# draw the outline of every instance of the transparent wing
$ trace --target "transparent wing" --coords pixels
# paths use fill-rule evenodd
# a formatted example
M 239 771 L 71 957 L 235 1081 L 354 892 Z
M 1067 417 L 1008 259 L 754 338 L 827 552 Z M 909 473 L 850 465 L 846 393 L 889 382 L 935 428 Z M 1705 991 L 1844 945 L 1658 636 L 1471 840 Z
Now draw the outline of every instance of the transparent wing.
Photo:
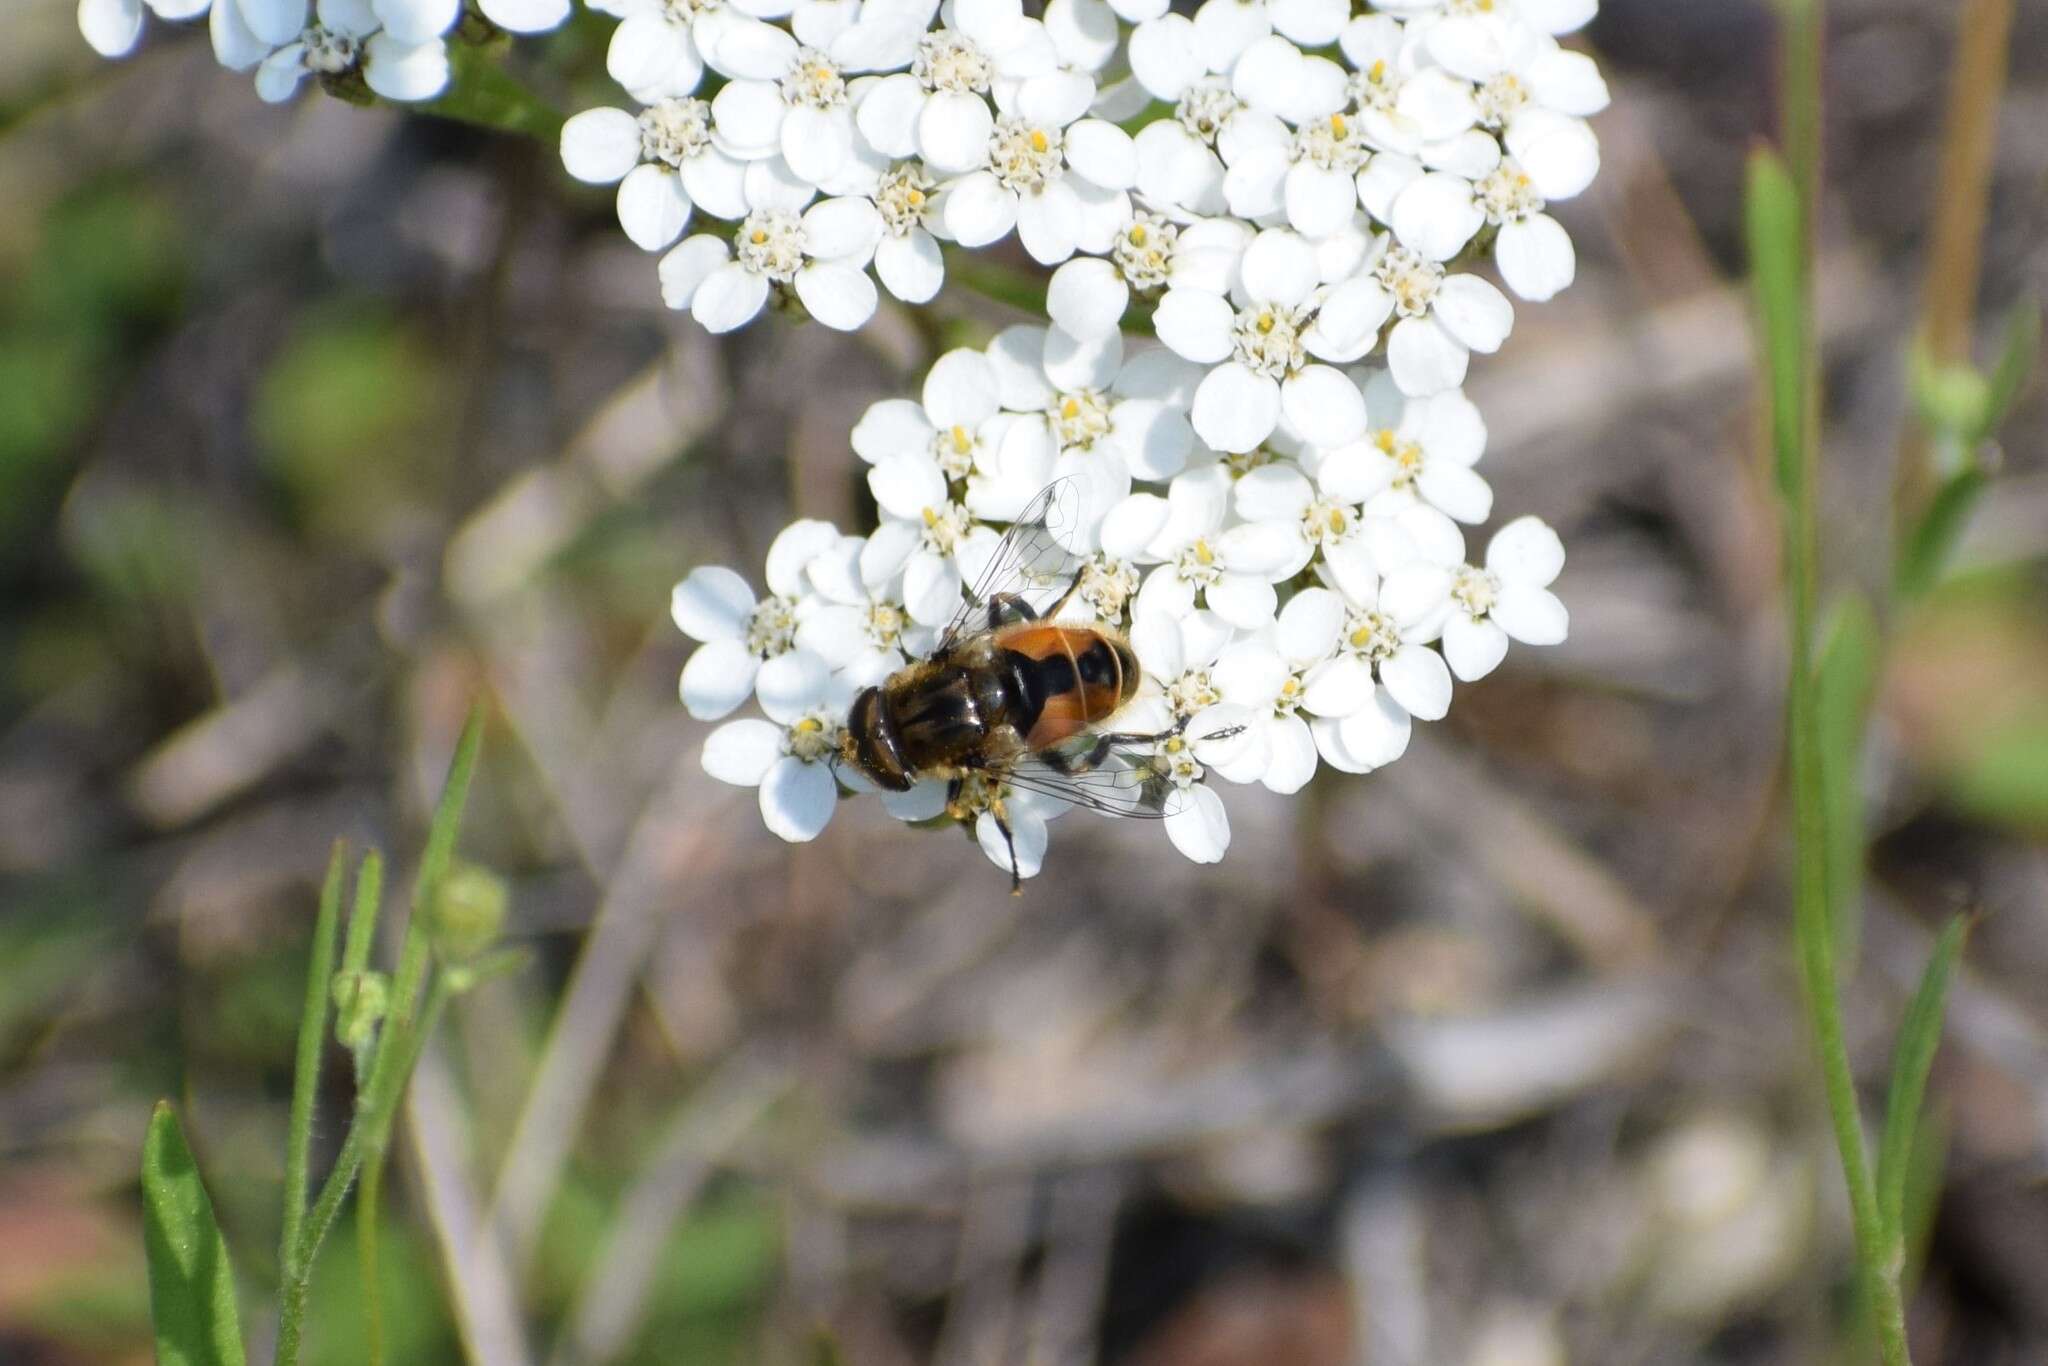
M 1036 758 L 1021 762 L 1005 776 L 1012 786 L 1109 816 L 1123 818 L 1160 819 L 1179 810 L 1187 796 L 1154 765 L 1150 745 L 1141 745 L 1113 752 L 1106 762 L 1090 769 L 1069 772 Z
M 1040 491 L 1020 513 L 997 544 L 967 590 L 961 608 L 941 634 L 934 652 L 941 652 L 964 636 L 990 627 L 990 603 L 1005 597 L 1023 598 L 1037 610 L 1064 588 L 1076 560 L 1060 545 L 1058 537 L 1080 518 L 1080 497 L 1071 480 L 1061 478 Z

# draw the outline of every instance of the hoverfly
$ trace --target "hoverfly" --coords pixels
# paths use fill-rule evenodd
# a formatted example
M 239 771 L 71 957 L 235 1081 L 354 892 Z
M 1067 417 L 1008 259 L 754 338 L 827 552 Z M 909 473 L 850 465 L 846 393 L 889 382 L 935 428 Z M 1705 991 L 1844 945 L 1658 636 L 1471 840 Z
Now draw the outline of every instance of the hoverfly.
M 1101 726 L 1137 694 L 1142 676 L 1138 658 L 1126 638 L 1112 626 L 1058 619 L 1087 583 L 1089 564 L 1061 548 L 1058 535 L 1077 514 L 1078 493 L 1063 479 L 1041 491 L 1010 526 L 929 654 L 854 696 L 838 756 L 883 789 L 901 792 L 928 778 L 948 782 L 947 813 L 963 822 L 988 809 L 1009 851 L 1013 893 L 1022 891 L 1015 840 L 1001 800 L 1005 787 L 1028 790 L 1113 816 L 1157 818 L 1166 814 L 1178 791 L 1156 759 L 1156 747 L 1177 740 L 1187 720 L 1155 733 L 1109 731 Z M 1202 738 L 1226 739 L 1243 727 L 1232 727 Z

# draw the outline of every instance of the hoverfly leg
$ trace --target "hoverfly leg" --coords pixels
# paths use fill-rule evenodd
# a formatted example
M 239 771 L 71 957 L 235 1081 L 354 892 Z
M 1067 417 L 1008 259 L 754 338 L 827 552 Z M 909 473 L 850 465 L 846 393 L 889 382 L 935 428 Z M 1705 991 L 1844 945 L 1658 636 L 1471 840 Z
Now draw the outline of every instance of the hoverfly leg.
M 1038 614 L 1020 593 L 999 593 L 988 599 L 986 628 L 992 631 L 1015 621 L 1030 621 L 1038 619 Z
M 1005 813 L 998 804 L 991 807 L 991 814 L 1004 840 L 1011 866 L 1012 880 L 1012 896 L 1021 896 L 1021 877 L 1013 834 Z
M 1043 617 L 1048 620 L 1055 620 L 1081 588 L 1086 577 L 1089 566 L 1085 564 L 1076 571 L 1071 581 L 1058 599 L 1045 610 Z

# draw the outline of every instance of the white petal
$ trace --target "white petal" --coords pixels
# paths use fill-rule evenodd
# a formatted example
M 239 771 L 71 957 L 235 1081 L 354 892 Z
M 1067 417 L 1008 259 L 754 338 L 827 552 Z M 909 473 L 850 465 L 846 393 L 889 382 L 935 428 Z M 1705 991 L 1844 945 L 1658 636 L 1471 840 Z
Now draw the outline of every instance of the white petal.
M 882 77 L 864 90 L 856 110 L 856 125 L 870 145 L 888 157 L 905 157 L 919 151 L 917 127 L 920 113 L 926 107 L 927 95 L 917 78 L 906 72 Z
M 601 107 L 585 110 L 564 122 L 560 140 L 561 153 L 565 167 L 572 176 L 587 183 L 608 184 L 619 181 L 639 163 L 641 139 L 637 118 L 625 110 Z
M 1546 589 L 1533 587 L 1525 583 L 1504 583 L 1490 615 L 1510 637 L 1527 644 L 1541 646 L 1560 644 L 1567 636 L 1569 627 L 1568 612 L 1561 600 Z
M 767 299 L 768 281 L 730 261 L 711 271 L 690 297 L 690 310 L 699 323 L 712 333 L 729 332 L 752 320 L 760 311 Z
M 1171 680 L 1178 678 L 1187 666 L 1183 650 L 1181 629 L 1176 619 L 1160 614 L 1145 613 L 1139 615 L 1133 624 L 1129 639 L 1146 672 L 1156 678 Z
M 133 49 L 140 36 L 143 22 L 142 0 L 79 0 L 77 15 L 79 29 L 89 45 L 102 56 L 112 58 L 124 56 Z
M 763 662 L 755 678 L 755 689 L 762 709 L 770 719 L 784 725 L 792 724 L 826 697 L 829 681 L 829 669 L 824 660 L 808 651 L 799 649 L 786 652 Z
M 1258 234 L 1247 248 L 1239 269 L 1246 294 L 1254 301 L 1293 307 L 1303 302 L 1318 283 L 1315 256 L 1301 236 L 1285 229 L 1270 229 Z
M 1170 288 L 1161 298 L 1153 317 L 1155 333 L 1161 341 L 1186 360 L 1213 365 L 1232 354 L 1234 313 L 1227 300 L 1215 294 L 1193 288 Z
M 628 16 L 614 31 L 607 52 L 607 70 L 614 80 L 640 102 L 650 104 L 663 98 L 687 95 L 702 81 L 703 65 L 687 29 L 670 22 L 655 11 L 644 11 Z
M 1170 509 L 1167 500 L 1150 493 L 1132 494 L 1115 506 L 1106 515 L 1100 530 L 1100 538 L 1106 552 L 1118 559 L 1129 560 L 1141 557 L 1167 524 Z
M 1065 153 L 1070 166 L 1097 186 L 1107 189 L 1128 189 L 1137 182 L 1137 153 L 1131 136 L 1121 128 L 1099 119 L 1081 119 L 1065 131 Z
M 995 119 L 985 100 L 979 95 L 963 92 L 935 92 L 922 106 L 914 129 L 916 148 L 934 171 L 949 174 L 971 170 L 986 163 Z
M 1330 291 L 1319 309 L 1312 331 L 1314 343 L 1309 349 L 1319 354 L 1325 346 L 1338 351 L 1350 351 L 1362 346 L 1369 348 L 1381 326 L 1393 312 L 1395 301 L 1391 293 L 1370 277 L 1347 280 Z
M 906 303 L 921 304 L 936 296 L 944 281 L 943 255 L 936 240 L 923 227 L 914 227 L 905 235 L 885 237 L 878 246 L 874 258 L 875 271 L 892 295 Z
M 1281 384 L 1282 407 L 1289 423 L 1302 438 L 1319 447 L 1334 447 L 1350 442 L 1364 433 L 1367 421 L 1366 404 L 1358 388 L 1346 375 L 1328 365 L 1310 364 Z
M 1411 715 L 1390 698 L 1384 690 L 1377 690 L 1370 701 L 1337 723 L 1337 731 L 1347 754 L 1363 766 L 1362 771 L 1369 771 L 1395 761 L 1406 751 L 1412 732 Z
M 1447 713 L 1452 691 L 1451 677 L 1442 657 L 1424 645 L 1406 644 L 1378 666 L 1379 677 L 1386 690 L 1403 709 L 1421 720 L 1438 720 Z
M 1583 119 L 1527 107 L 1512 117 L 1504 131 L 1503 145 L 1529 175 L 1545 200 L 1568 200 L 1584 190 L 1592 181 L 1599 167 L 1598 141 Z
M 698 28 L 699 42 L 708 35 L 713 39 L 703 57 L 713 68 L 733 79 L 764 82 L 779 80 L 794 62 L 798 49 L 797 41 L 783 30 L 760 21 L 737 15 L 729 15 L 714 28 Z
M 1423 142 L 1434 142 L 1452 137 L 1473 125 L 1477 115 L 1471 86 L 1443 70 L 1430 67 L 1404 82 L 1396 98 L 1396 112 L 1416 128 Z
M 1002 329 L 984 350 L 996 374 L 1002 407 L 1015 412 L 1032 412 L 1044 409 L 1051 401 L 1053 395 L 1043 367 L 1048 329 L 1021 324 Z
M 1483 478 L 1470 468 L 1445 461 L 1432 460 L 1416 475 L 1416 491 L 1431 505 L 1458 521 L 1474 524 L 1484 522 L 1490 515 L 1493 504 L 1492 491 Z
M 714 129 L 720 147 L 730 155 L 742 160 L 756 161 L 779 153 L 781 127 L 786 111 L 777 88 L 772 82 L 757 80 L 733 80 L 718 92 L 711 101 Z
M 212 48 L 220 65 L 232 71 L 243 71 L 257 65 L 271 52 L 271 46 L 252 33 L 242 17 L 239 5 L 230 0 L 212 5 L 209 14 L 209 29 Z
M 796 640 L 801 649 L 818 657 L 835 669 L 841 669 L 862 656 L 870 646 L 863 623 L 864 614 L 861 608 L 833 603 L 811 608 L 797 627 Z
M 1240 574 L 1227 574 L 1205 590 L 1204 596 L 1208 607 L 1225 621 L 1242 630 L 1260 630 L 1273 620 L 1277 603 L 1277 594 L 1272 584 L 1262 577 Z
M 1545 53 L 1532 64 L 1528 73 L 1528 83 L 1532 97 L 1543 106 L 1569 115 L 1590 116 L 1606 108 L 1610 99 L 1608 89 L 1593 59 L 1583 52 L 1558 49 Z
M 876 464 L 868 473 L 868 484 L 880 507 L 891 517 L 910 522 L 919 522 L 926 510 L 940 509 L 947 500 L 946 477 L 926 452 L 918 451 L 886 459 Z
M 1265 5 L 1254 0 L 1226 0 L 1226 3 L 1203 3 L 1195 14 L 1196 37 L 1205 65 L 1212 71 L 1228 71 L 1262 39 L 1270 33 L 1270 19 Z
M 394 101 L 413 102 L 433 99 L 446 88 L 449 78 L 449 66 L 445 42 L 437 37 L 418 44 L 406 44 L 388 33 L 380 32 L 370 37 L 365 48 L 364 78 L 372 91 Z
M 918 822 L 936 818 L 946 809 L 948 784 L 944 781 L 931 780 L 918 783 L 906 792 L 883 791 L 880 795 L 883 806 L 893 818 L 906 822 Z
M 987 171 L 978 171 L 964 177 L 949 188 L 944 197 L 943 217 L 948 233 L 963 247 L 985 246 L 1006 236 L 1016 224 L 1018 205 L 1016 193 L 1006 189 Z
M 935 433 L 932 423 L 927 420 L 925 408 L 909 399 L 887 399 L 871 404 L 853 428 L 850 437 L 852 448 L 868 463 L 874 464 L 893 456 L 923 451 L 929 447 Z
M 779 133 L 779 146 L 785 160 L 798 177 L 814 185 L 830 184 L 850 157 L 854 143 L 854 130 L 850 111 L 842 106 L 826 111 L 799 104 L 790 110 L 783 120 Z
M 1469 361 L 1469 352 L 1430 316 L 1402 319 L 1391 329 L 1387 341 L 1387 357 L 1394 381 L 1405 394 L 1428 395 L 1458 386 L 1463 381 Z
M 884 230 L 880 212 L 865 198 L 840 197 L 822 200 L 805 211 L 800 221 L 805 254 L 816 259 L 847 262 L 857 266 L 864 264 L 871 256 Z
M 255 85 L 260 98 L 269 103 L 281 103 L 292 97 L 306 74 L 303 43 L 292 43 L 273 52 L 262 60 L 257 69 Z M 232 0 L 222 0 L 231 5 Z
M 1188 789 L 1183 803 L 1171 807 L 1163 822 L 1168 836 L 1176 849 L 1193 862 L 1205 864 L 1219 862 L 1227 850 L 1230 837 L 1228 817 L 1220 797 L 1206 784 L 1197 784 Z
M 374 15 L 382 24 L 385 31 L 402 43 L 417 44 L 439 37 L 452 27 L 461 10 L 461 0 L 372 0 Z
M 1472 274 L 1450 275 L 1442 282 L 1433 304 L 1434 315 L 1451 335 L 1468 350 L 1490 353 L 1497 350 L 1513 327 L 1513 306 L 1496 287 Z
M 1305 661 L 1320 659 L 1334 649 L 1345 618 L 1346 608 L 1340 596 L 1328 589 L 1310 588 L 1297 592 L 1280 613 L 1275 641 L 1282 654 L 1290 660 Z
M 1042 363 L 1045 376 L 1062 390 L 1069 392 L 1107 389 L 1116 376 L 1122 359 L 1122 340 L 1120 332 L 1112 332 L 1103 337 L 1087 340 L 1072 337 L 1056 327 L 1045 331 Z
M 1336 41 L 1349 20 L 1351 7 L 1345 0 L 1277 0 L 1271 7 L 1271 16 L 1274 28 L 1305 49 L 1327 47 Z
M 1234 360 L 1214 367 L 1196 390 L 1191 415 L 1194 429 L 1203 440 L 1219 451 L 1238 453 L 1251 451 L 1267 438 L 1278 423 L 1281 410 L 1280 386 L 1270 379 L 1260 376 Z
M 1047 310 L 1054 322 L 1070 334 L 1083 339 L 1096 338 L 1116 329 L 1129 300 L 1129 289 L 1113 265 L 1097 257 L 1079 257 L 1066 262 L 1053 273 L 1048 289 Z
M 756 604 L 755 596 L 744 578 L 730 568 L 713 565 L 697 567 L 672 590 L 671 615 L 678 628 L 691 638 L 700 641 L 736 639 L 743 633 Z
M 1106 65 L 1115 52 L 1119 37 L 1116 13 L 1100 0 L 1049 0 L 1044 9 L 1044 24 L 1064 64 L 1082 71 L 1095 71 Z
M 1072 187 L 1063 181 L 1053 181 L 1037 192 L 1019 195 L 1017 202 L 1017 229 L 1020 241 L 1034 260 L 1044 265 L 1058 264 L 1073 254 L 1077 247 L 1080 229 L 1080 205 Z
M 912 555 L 906 566 L 903 591 L 906 609 L 914 620 L 923 625 L 942 626 L 949 622 L 959 609 L 961 594 L 961 579 L 952 562 L 934 553 L 921 551 Z
M 1198 48 L 1194 24 L 1182 15 L 1167 14 L 1138 25 L 1129 41 L 1127 53 L 1133 74 L 1157 98 L 1168 101 L 1178 100 L 1188 86 L 1205 74 L 1207 68 Z
M 1566 553 L 1556 532 L 1538 518 L 1526 514 L 1510 522 L 1496 533 L 1488 545 L 1486 567 L 1506 582 L 1546 589 L 1563 569 Z
M 701 755 L 702 768 L 713 778 L 738 786 L 758 786 L 782 756 L 783 729 L 773 723 L 755 718 L 748 718 L 721 725 L 706 738 Z
M 1187 419 L 1179 408 L 1154 399 L 1128 399 L 1113 406 L 1109 444 L 1122 455 L 1133 477 L 1159 481 L 1168 480 L 1183 469 L 1194 438 Z
M 1225 700 L 1247 707 L 1256 712 L 1270 708 L 1278 696 L 1288 674 L 1287 664 L 1263 641 L 1249 640 L 1226 648 L 1210 670 L 1211 680 Z
M 1476 620 L 1460 611 L 1452 615 L 1446 624 L 1443 639 L 1443 650 L 1447 663 L 1458 679 L 1468 682 L 1477 681 L 1492 672 L 1504 658 L 1508 648 L 1508 636 L 1502 628 L 1490 620 Z
M 1454 580 L 1451 569 L 1447 566 L 1418 561 L 1392 568 L 1385 576 L 1380 592 L 1379 607 L 1403 627 L 1411 627 L 1443 612 L 1449 604 Z
M 729 221 L 742 219 L 750 209 L 745 192 L 746 164 L 735 160 L 711 147 L 685 161 L 679 172 L 684 192 L 696 207 L 715 217 Z
M 1536 214 L 1526 219 L 1503 224 L 1495 244 L 1495 260 L 1504 280 L 1519 297 L 1538 302 L 1550 299 L 1572 283 L 1576 269 L 1575 249 L 1566 230 L 1547 214 Z
M 500 27 L 515 33 L 538 33 L 552 30 L 566 21 L 571 12 L 570 0 L 478 0 L 484 16 Z
M 642 165 L 632 169 L 620 183 L 617 198 L 617 211 L 622 227 L 629 239 L 644 250 L 657 251 L 666 247 L 680 235 L 690 219 L 692 206 L 682 188 L 680 177 L 665 165 Z
M 764 822 L 770 831 L 788 842 L 807 842 L 816 838 L 828 824 L 837 801 L 837 785 L 829 769 L 822 763 L 810 763 L 791 755 L 778 760 L 761 782 L 759 803 Z
M 813 560 L 837 547 L 842 538 L 836 527 L 822 519 L 800 519 L 784 528 L 771 542 L 765 558 L 765 580 L 771 592 L 787 597 L 797 597 L 803 592 L 807 569 Z
M 309 17 L 308 0 L 220 0 L 220 2 L 236 5 L 249 31 L 258 39 L 274 47 L 285 45 L 299 39 Z
M 1354 178 L 1342 171 L 1323 168 L 1303 160 L 1292 167 L 1285 178 L 1284 193 L 1288 221 L 1293 228 L 1311 238 L 1321 238 L 1335 231 L 1349 221 L 1358 206 Z
M 1020 878 L 1036 877 L 1041 869 L 1048 842 L 1048 828 L 1043 818 L 1031 812 L 1012 809 L 1009 814 L 1010 839 L 1006 840 L 992 813 L 983 812 L 976 818 L 975 833 L 977 841 L 990 861 L 1005 872 L 1012 872 L 1011 847 L 1015 849 L 1015 875 Z
M 1410 183 L 1393 201 L 1390 224 L 1401 243 L 1431 261 L 1445 262 L 1457 255 L 1485 223 L 1485 212 L 1477 202 L 1471 184 L 1461 177 L 1434 171 Z
M 1319 717 L 1341 717 L 1349 715 L 1370 702 L 1374 689 L 1370 666 L 1354 655 L 1340 655 L 1314 667 L 1305 677 L 1301 706 Z
M 1247 521 L 1296 522 L 1313 498 L 1313 488 L 1301 470 L 1291 464 L 1277 462 L 1260 466 L 1248 472 L 1236 481 L 1232 499 L 1238 515 Z
M 1283 795 L 1297 792 L 1313 778 L 1318 758 L 1316 743 L 1307 723 L 1298 716 L 1277 717 L 1267 728 L 1269 762 L 1259 781 L 1269 790 Z
M 744 702 L 751 693 L 761 661 L 738 639 L 712 640 L 693 651 L 681 674 L 679 688 L 681 700 L 690 715 L 701 720 L 717 720 L 729 714 Z

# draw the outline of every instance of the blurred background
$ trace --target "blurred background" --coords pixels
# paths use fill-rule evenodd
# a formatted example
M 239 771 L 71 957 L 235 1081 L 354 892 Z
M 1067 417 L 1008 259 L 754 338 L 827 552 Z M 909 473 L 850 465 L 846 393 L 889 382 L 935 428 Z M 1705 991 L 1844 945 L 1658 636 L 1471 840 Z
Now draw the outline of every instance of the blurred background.
M 243 1322 L 267 1359 L 291 1053 L 318 877 L 337 834 L 392 855 L 397 906 L 468 701 L 494 709 L 462 849 L 506 877 L 531 968 L 462 999 L 422 1064 L 396 1154 L 385 1290 L 394 1361 L 1294 1364 L 1802 1363 L 1857 1360 L 1845 1211 L 1790 963 L 1776 529 L 1760 463 L 1739 241 L 1743 154 L 1774 119 L 1770 12 L 1745 0 L 1609 0 L 1587 36 L 1614 86 L 1596 188 L 1559 212 L 1580 247 L 1580 282 L 1474 372 L 1501 509 L 1542 514 L 1565 535 L 1571 641 L 1514 655 L 1392 768 L 1358 780 L 1325 771 L 1300 801 L 1231 789 L 1232 855 L 1196 869 L 1150 830 L 1071 816 L 1023 898 L 971 846 L 849 802 L 815 846 L 787 847 L 762 830 L 752 795 L 705 778 L 675 684 L 687 645 L 666 619 L 668 587 L 698 563 L 757 566 L 789 516 L 860 517 L 848 428 L 868 402 L 909 391 L 938 347 L 981 338 L 1010 314 L 949 292 L 936 325 L 888 308 L 855 338 L 771 320 L 722 343 L 661 308 L 652 268 L 547 146 L 313 96 L 277 109 L 164 26 L 125 64 L 94 60 L 65 0 L 8 0 L 0 75 L 0 1362 L 147 1362 L 151 1353 L 136 1171 L 149 1106 L 176 1099 L 242 1274 Z M 1866 761 L 1873 841 L 1849 1040 L 1871 1098 L 1933 933 L 1956 910 L 1979 911 L 1934 1077 L 1940 1119 L 1916 1166 L 1916 1358 L 1927 1364 L 2048 1362 L 2048 403 L 2036 384 L 2005 428 L 2003 473 L 1966 535 L 1956 580 L 1897 619 Z M 1830 6 L 1828 180 L 1819 262 L 1829 390 L 1826 549 L 1831 582 L 1882 585 L 1957 6 L 1914 0 L 1838 0 Z M 2021 0 L 1992 176 L 1980 357 L 2004 308 L 2048 287 L 2048 4 Z M 360 1294 L 345 1226 L 314 1283 L 311 1359 L 359 1361 Z M 567 105 L 602 101 L 602 27 L 577 24 L 549 44 L 536 79 Z M 330 1055 L 318 1165 L 341 1132 L 349 1071 Z

